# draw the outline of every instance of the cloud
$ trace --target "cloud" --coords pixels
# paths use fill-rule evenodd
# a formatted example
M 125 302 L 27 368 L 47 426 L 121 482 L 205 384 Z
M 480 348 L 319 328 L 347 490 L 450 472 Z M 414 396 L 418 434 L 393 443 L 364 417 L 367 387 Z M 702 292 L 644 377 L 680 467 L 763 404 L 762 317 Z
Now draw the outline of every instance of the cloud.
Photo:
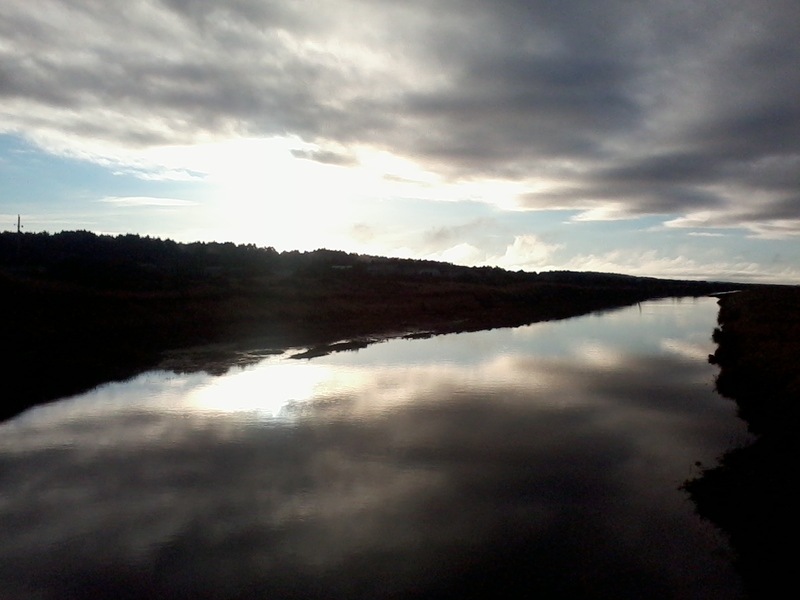
M 724 5 L 702 1 L 656 2 L 578 1 L 557 5 L 543 0 L 366 2 L 304 2 L 145 0 L 131 5 L 55 0 L 33 3 L 11 0 L 0 5 L 0 84 L 2 131 L 21 134 L 54 152 L 126 165 L 153 147 L 249 137 L 293 137 L 320 149 L 297 149 L 294 157 L 347 166 L 365 147 L 410 160 L 447 181 L 514 180 L 527 189 L 518 198 L 525 209 L 569 209 L 583 212 L 583 219 L 662 215 L 675 220 L 703 210 L 713 215 L 710 226 L 742 226 L 759 235 L 791 235 L 800 228 L 800 193 L 800 46 L 794 24 L 800 20 L 800 5 L 791 0 L 734 0 Z
M 451 246 L 453 242 L 478 235 L 494 229 L 496 226 L 492 219 L 484 217 L 476 219 L 459 225 L 443 226 L 428 229 L 423 235 L 423 245 L 432 247 Z
M 188 200 L 169 198 L 141 197 L 106 197 L 99 200 L 99 202 L 124 207 L 165 207 L 172 208 L 196 206 L 197 202 Z
M 289 152 L 297 158 L 305 159 L 327 164 L 339 166 L 354 166 L 359 162 L 350 155 L 328 150 L 312 150 L 294 149 Z
M 485 261 L 486 256 L 486 252 L 475 246 L 466 242 L 462 242 L 439 252 L 429 254 L 424 257 L 429 260 L 444 261 L 450 263 L 462 265 L 473 265 L 480 264 Z
M 450 244 L 444 249 L 426 254 L 424 258 L 432 260 L 439 260 L 469 266 L 494 266 L 512 270 L 536 271 L 554 269 L 554 254 L 564 246 L 557 244 L 546 243 L 534 235 L 528 234 L 514 236 L 512 241 L 499 253 L 494 252 L 486 246 L 463 241 Z
M 655 250 L 632 250 L 614 250 L 597 254 L 575 255 L 563 264 L 563 268 L 571 270 L 621 273 L 638 276 L 683 279 L 731 281 L 760 283 L 781 282 L 800 282 L 800 270 L 795 267 L 766 266 L 742 257 L 733 256 L 726 260 L 707 256 L 692 257 L 681 254 L 674 256 L 667 255 Z
M 557 244 L 548 244 L 533 235 L 517 235 L 511 245 L 507 246 L 504 255 L 486 261 L 508 269 L 540 270 L 552 267 L 552 256 L 561 246 Z
M 800 236 L 800 218 L 781 218 L 780 215 L 785 214 L 779 207 L 769 206 L 768 208 L 773 210 L 774 215 L 770 215 L 768 210 L 763 208 L 748 211 L 732 212 L 726 214 L 707 211 L 692 213 L 667 221 L 664 225 L 669 228 L 687 228 L 694 229 L 698 228 L 713 229 L 743 229 L 749 232 L 751 237 L 766 239 L 792 239 Z M 708 235 L 712 232 L 705 231 L 703 235 Z M 699 232 L 690 232 L 696 236 Z

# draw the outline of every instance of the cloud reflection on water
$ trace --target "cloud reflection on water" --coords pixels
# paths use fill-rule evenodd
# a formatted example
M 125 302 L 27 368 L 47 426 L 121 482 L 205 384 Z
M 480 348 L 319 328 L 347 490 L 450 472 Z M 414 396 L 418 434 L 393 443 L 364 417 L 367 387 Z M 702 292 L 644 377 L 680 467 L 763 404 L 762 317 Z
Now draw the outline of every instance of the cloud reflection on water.
M 235 598 L 240 597 L 483 597 L 493 589 L 592 596 L 669 598 L 736 597 L 736 582 L 718 554 L 720 540 L 696 519 L 677 487 L 690 474 L 694 460 L 712 461 L 738 432 L 731 405 L 710 392 L 711 367 L 677 352 L 626 353 L 602 334 L 602 320 L 591 323 L 594 339 L 584 333 L 559 342 L 572 351 L 548 354 L 528 349 L 536 328 L 497 331 L 494 349 L 482 331 L 475 357 L 449 362 L 386 360 L 376 364 L 369 350 L 288 366 L 278 358 L 216 380 L 206 376 L 150 375 L 67 401 L 71 409 L 56 405 L 41 408 L 3 426 L 0 441 L 0 527 L 4 541 L 0 554 L 0 589 L 12 598 L 149 597 Z M 471 334 L 415 341 L 406 350 L 453 344 L 470 347 Z M 278 390 L 269 387 L 280 368 L 296 369 L 299 384 Z M 578 360 L 586 347 L 614 349 L 614 361 Z M 233 390 L 253 398 L 227 403 Z M 208 399 L 215 389 L 223 395 L 218 401 Z

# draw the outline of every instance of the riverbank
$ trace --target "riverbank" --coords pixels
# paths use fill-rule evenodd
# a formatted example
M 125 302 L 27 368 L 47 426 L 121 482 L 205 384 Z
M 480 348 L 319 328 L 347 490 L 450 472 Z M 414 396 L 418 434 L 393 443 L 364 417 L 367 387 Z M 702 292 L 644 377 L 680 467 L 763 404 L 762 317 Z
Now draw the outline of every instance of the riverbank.
M 755 442 L 726 453 L 715 466 L 705 468 L 699 476 L 683 485 L 695 503 L 699 514 L 716 525 L 727 534 L 736 556 L 736 564 L 751 598 L 771 598 L 780 596 L 787 587 L 794 584 L 796 563 L 796 535 L 800 528 L 800 493 L 797 489 L 796 475 L 800 460 L 800 361 L 800 288 L 784 288 L 768 290 L 752 290 L 720 297 L 719 327 L 713 334 L 718 347 L 710 361 L 721 366 L 716 384 L 718 392 L 736 402 L 739 414 L 755 437 Z
M 527 283 L 499 285 L 439 281 L 383 280 L 363 289 L 357 283 L 321 278 L 295 277 L 275 285 L 232 290 L 200 287 L 173 292 L 95 290 L 59 282 L 0 277 L 0 310 L 4 316 L 3 332 L 4 360 L 0 370 L 5 389 L 0 417 L 8 418 L 30 406 L 80 392 L 104 382 L 128 378 L 144 370 L 158 367 L 168 357 L 170 369 L 223 371 L 231 347 L 271 350 L 317 347 L 343 341 L 356 341 L 390 335 L 440 333 L 521 325 L 536 321 L 563 318 L 642 301 L 653 295 L 640 289 Z M 179 350 L 203 347 L 201 352 L 186 352 L 176 361 Z
M 361 344 L 380 337 L 410 334 L 422 335 L 522 325 L 538 321 L 564 318 L 666 296 L 697 296 L 741 287 L 730 283 L 664 280 L 610 274 L 561 272 L 543 273 L 512 272 L 490 267 L 470 268 L 445 263 L 376 257 L 324 250 L 305 253 L 214 243 L 185 244 L 136 236 L 100 236 L 87 232 L 63 232 L 59 234 L 0 234 L 0 327 L 5 358 L 0 366 L 4 392 L 0 408 L 0 420 L 36 404 L 78 393 L 105 382 L 127 378 L 156 367 L 219 372 L 242 358 L 238 351 L 255 348 L 267 353 L 288 348 L 311 349 L 306 358 L 325 351 L 324 344 Z

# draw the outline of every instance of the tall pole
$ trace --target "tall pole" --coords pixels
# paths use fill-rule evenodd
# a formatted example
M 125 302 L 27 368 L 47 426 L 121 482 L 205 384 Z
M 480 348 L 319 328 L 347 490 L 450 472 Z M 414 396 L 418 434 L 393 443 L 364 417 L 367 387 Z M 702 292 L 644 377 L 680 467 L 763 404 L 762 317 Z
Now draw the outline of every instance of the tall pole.
M 21 246 L 21 242 L 22 238 L 21 233 L 21 217 L 18 213 L 17 228 L 17 261 L 20 262 Z

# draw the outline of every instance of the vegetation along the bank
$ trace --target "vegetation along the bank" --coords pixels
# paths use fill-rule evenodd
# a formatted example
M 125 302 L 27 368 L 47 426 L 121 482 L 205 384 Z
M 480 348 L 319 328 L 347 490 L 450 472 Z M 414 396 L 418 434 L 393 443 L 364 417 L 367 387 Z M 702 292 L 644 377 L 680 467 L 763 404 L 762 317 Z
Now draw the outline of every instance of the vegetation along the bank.
M 778 598 L 796 585 L 797 536 L 800 531 L 800 496 L 796 475 L 800 464 L 800 302 L 800 288 L 755 289 L 720 297 L 719 327 L 713 334 L 718 347 L 710 361 L 721 366 L 716 385 L 720 393 L 736 402 L 740 417 L 744 419 L 754 437 L 753 442 L 727 452 L 716 465 L 704 469 L 700 475 L 684 484 L 700 515 L 710 520 L 728 535 L 748 596 L 752 598 Z
M 666 280 L 597 273 L 509 271 L 493 267 L 467 268 L 439 262 L 375 257 L 328 250 L 279 252 L 274 249 L 228 243 L 183 243 L 133 235 L 107 236 L 79 231 L 57 233 L 0 233 L 0 302 L 4 359 L 0 373 L 4 382 L 0 418 L 8 417 L 33 404 L 76 393 L 106 381 L 125 378 L 162 363 L 165 351 L 221 342 L 237 342 L 263 348 L 284 348 L 415 332 L 443 332 L 519 325 L 541 320 L 566 317 L 658 297 L 699 295 L 743 287 L 730 283 Z

